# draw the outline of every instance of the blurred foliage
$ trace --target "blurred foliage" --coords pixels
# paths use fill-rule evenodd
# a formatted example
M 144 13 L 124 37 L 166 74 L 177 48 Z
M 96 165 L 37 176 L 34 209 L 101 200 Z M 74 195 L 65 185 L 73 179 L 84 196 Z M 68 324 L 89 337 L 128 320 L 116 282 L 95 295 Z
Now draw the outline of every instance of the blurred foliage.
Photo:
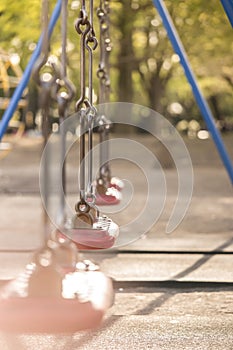
M 160 18 L 155 9 L 151 0 L 117 0 L 111 2 L 111 32 L 113 47 L 111 58 L 112 101 L 128 101 L 146 105 L 161 112 L 176 122 L 184 118 L 188 120 L 200 119 L 200 113 L 193 97 L 191 89 L 185 78 L 183 70 L 179 63 L 179 58 L 174 52 L 168 39 Z M 175 1 L 165 0 L 165 2 L 177 29 L 189 58 L 192 67 L 197 77 L 202 90 L 210 105 L 216 118 L 220 120 L 233 120 L 233 67 L 232 63 L 233 45 L 233 31 L 219 0 L 213 0 L 209 2 L 202 0 Z M 22 68 L 24 69 L 40 35 L 41 29 L 41 3 L 37 0 L 26 1 L 1 0 L 0 7 L 0 47 L 9 53 L 16 52 L 20 55 Z M 74 27 L 74 21 L 79 15 L 79 0 L 69 1 L 68 30 L 68 43 L 67 48 L 69 59 L 68 71 L 71 79 L 77 87 L 77 95 L 79 91 L 79 39 Z M 58 57 L 60 53 L 60 27 L 59 21 L 51 40 L 51 52 Z M 96 49 L 95 69 L 97 68 L 99 53 Z M 98 82 L 95 78 L 94 91 L 98 91 Z M 51 11 L 57 1 L 52 0 L 50 4 Z M 180 104 L 181 108 L 172 108 L 175 102 Z M 95 28 L 98 35 L 98 22 Z M 95 2 L 96 7 L 99 2 Z

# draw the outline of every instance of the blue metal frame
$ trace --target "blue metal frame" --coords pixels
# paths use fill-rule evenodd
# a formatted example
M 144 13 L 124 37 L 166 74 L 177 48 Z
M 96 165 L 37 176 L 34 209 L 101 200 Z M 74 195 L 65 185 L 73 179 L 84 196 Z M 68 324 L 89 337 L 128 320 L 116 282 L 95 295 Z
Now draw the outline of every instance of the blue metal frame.
M 153 0 L 154 5 L 157 9 L 161 17 L 169 38 L 173 46 L 175 52 L 179 55 L 181 63 L 184 69 L 187 78 L 192 88 L 194 96 L 199 107 L 202 113 L 204 119 L 206 123 L 207 127 L 211 134 L 216 146 L 223 163 L 227 171 L 230 178 L 232 185 L 233 183 L 233 166 L 222 139 L 220 134 L 217 128 L 211 111 L 199 87 L 195 76 L 189 63 L 188 58 L 178 34 L 168 11 L 165 5 L 163 0 Z
M 27 85 L 30 78 L 31 72 L 34 65 L 36 61 L 40 54 L 42 45 L 42 35 L 41 35 L 36 48 L 32 55 L 30 60 L 23 74 L 23 76 L 19 84 L 15 90 L 8 107 L 3 115 L 3 116 L 0 122 L 0 142 L 6 130 L 10 120 L 11 119 L 25 88 L 26 88 Z M 62 0 L 58 0 L 58 1 L 51 16 L 50 22 L 49 25 L 49 35 L 50 37 L 52 33 L 55 25 L 60 15 L 61 10 Z
M 233 0 L 221 0 L 222 6 L 223 6 L 226 13 L 230 22 L 232 27 L 233 27 Z

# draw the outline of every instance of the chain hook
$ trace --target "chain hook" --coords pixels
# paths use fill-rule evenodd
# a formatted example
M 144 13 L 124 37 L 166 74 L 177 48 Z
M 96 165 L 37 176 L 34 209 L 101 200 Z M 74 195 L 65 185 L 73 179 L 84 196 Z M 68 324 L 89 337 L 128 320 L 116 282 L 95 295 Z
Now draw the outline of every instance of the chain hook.
M 93 129 L 93 122 L 97 113 L 96 109 L 93 105 L 93 52 L 96 48 L 98 44 L 93 25 L 93 0 L 89 0 L 89 8 L 90 12 L 88 16 L 85 4 L 85 0 L 82 0 L 82 7 L 80 11 L 80 15 L 75 24 L 75 28 L 78 34 L 81 36 L 80 41 L 80 96 L 76 104 L 76 110 L 80 119 L 80 134 L 81 132 L 80 141 L 80 200 L 83 202 L 87 201 L 93 205 L 95 201 L 95 197 L 92 182 L 92 173 L 93 161 L 92 157 Z M 86 153 L 85 146 L 86 140 L 86 133 L 87 131 L 88 145 L 87 186 L 86 183 L 85 159 Z M 86 67 L 87 53 L 88 51 L 88 85 L 86 85 Z M 86 89 L 88 86 L 88 94 L 86 97 Z

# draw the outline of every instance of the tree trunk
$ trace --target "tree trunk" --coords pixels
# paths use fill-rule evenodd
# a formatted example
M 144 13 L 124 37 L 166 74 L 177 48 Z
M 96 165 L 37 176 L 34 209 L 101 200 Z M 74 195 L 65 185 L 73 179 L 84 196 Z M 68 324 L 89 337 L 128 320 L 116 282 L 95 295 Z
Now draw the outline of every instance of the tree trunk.
M 134 58 L 133 45 L 132 40 L 133 22 L 131 19 L 133 15 L 131 5 L 131 1 L 127 0 L 123 0 L 122 3 L 123 5 L 121 14 L 119 14 L 119 18 L 118 25 L 121 31 L 122 35 L 120 42 L 120 46 L 118 58 L 119 77 L 118 80 L 118 102 L 133 102 L 133 85 L 132 76 L 133 66 L 132 62 Z
M 147 91 L 149 99 L 150 108 L 162 114 L 164 113 L 164 109 L 161 102 L 161 99 L 164 93 L 164 85 L 161 79 L 157 74 L 153 74 L 150 79 L 150 82 L 148 91 Z
M 211 104 L 214 115 L 216 118 L 216 119 L 220 120 L 224 120 L 224 118 L 220 111 L 218 103 L 218 99 L 216 95 L 211 95 L 209 98 L 210 104 Z

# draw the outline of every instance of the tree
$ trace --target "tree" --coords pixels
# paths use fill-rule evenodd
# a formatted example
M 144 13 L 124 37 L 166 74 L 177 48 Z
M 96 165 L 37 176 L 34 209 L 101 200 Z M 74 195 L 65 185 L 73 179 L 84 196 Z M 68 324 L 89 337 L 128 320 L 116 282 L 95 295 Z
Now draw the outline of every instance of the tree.
M 33 51 L 35 47 L 35 43 L 37 42 L 41 28 L 40 21 L 40 3 L 36 0 L 31 0 L 29 4 L 28 1 L 23 0 L 19 1 L 9 0 L 1 0 L 0 7 L 0 22 L 1 32 L 0 47 L 6 50 L 10 53 L 16 52 L 20 55 L 21 59 L 21 63 L 23 67 L 32 51 Z
M 112 71 L 111 75 L 112 85 L 112 100 L 135 102 L 146 105 L 165 114 L 169 114 L 168 108 L 171 103 L 178 102 L 183 106 L 184 114 L 187 118 L 199 118 L 200 114 L 193 98 L 191 89 L 186 80 L 182 69 L 168 39 L 160 18 L 151 0 L 121 0 L 111 2 L 111 33 L 113 45 L 113 50 L 111 56 Z M 201 0 L 186 1 L 182 0 L 173 1 L 169 0 L 164 0 L 172 17 L 185 48 L 194 71 L 205 96 L 209 100 L 217 118 L 232 118 L 233 100 L 233 78 L 232 52 L 233 32 L 219 0 L 208 2 Z M 28 11 L 28 1 L 1 0 L 0 7 L 1 40 L 0 47 L 10 52 L 17 52 L 21 58 L 21 65 L 24 70 L 41 32 L 41 4 L 36 0 L 30 1 L 30 11 Z M 68 37 L 69 74 L 75 85 L 79 88 L 79 40 L 74 28 L 74 21 L 79 15 L 79 8 L 75 7 L 76 1 L 69 2 Z M 59 21 L 52 36 L 51 47 L 52 53 L 59 57 L 60 51 L 60 28 Z M 98 50 L 95 55 L 95 68 L 98 63 Z M 54 8 L 56 1 L 52 0 L 49 7 Z M 96 78 L 94 87 L 97 91 L 98 83 Z M 94 5 L 98 7 L 98 2 Z
M 232 42 L 233 36 L 232 29 L 220 2 L 216 0 L 210 2 L 206 2 L 202 0 L 197 0 L 190 2 L 180 1 L 176 7 L 171 1 L 166 1 L 169 8 L 187 53 L 193 69 L 197 77 L 202 90 L 211 107 L 216 118 L 220 120 L 230 112 L 225 108 L 228 103 L 226 103 L 229 96 L 233 97 L 233 90 L 227 83 L 233 74 L 232 58 L 233 50 Z M 185 105 L 185 96 L 176 94 Z M 175 73 L 176 77 L 176 82 L 181 74 Z

